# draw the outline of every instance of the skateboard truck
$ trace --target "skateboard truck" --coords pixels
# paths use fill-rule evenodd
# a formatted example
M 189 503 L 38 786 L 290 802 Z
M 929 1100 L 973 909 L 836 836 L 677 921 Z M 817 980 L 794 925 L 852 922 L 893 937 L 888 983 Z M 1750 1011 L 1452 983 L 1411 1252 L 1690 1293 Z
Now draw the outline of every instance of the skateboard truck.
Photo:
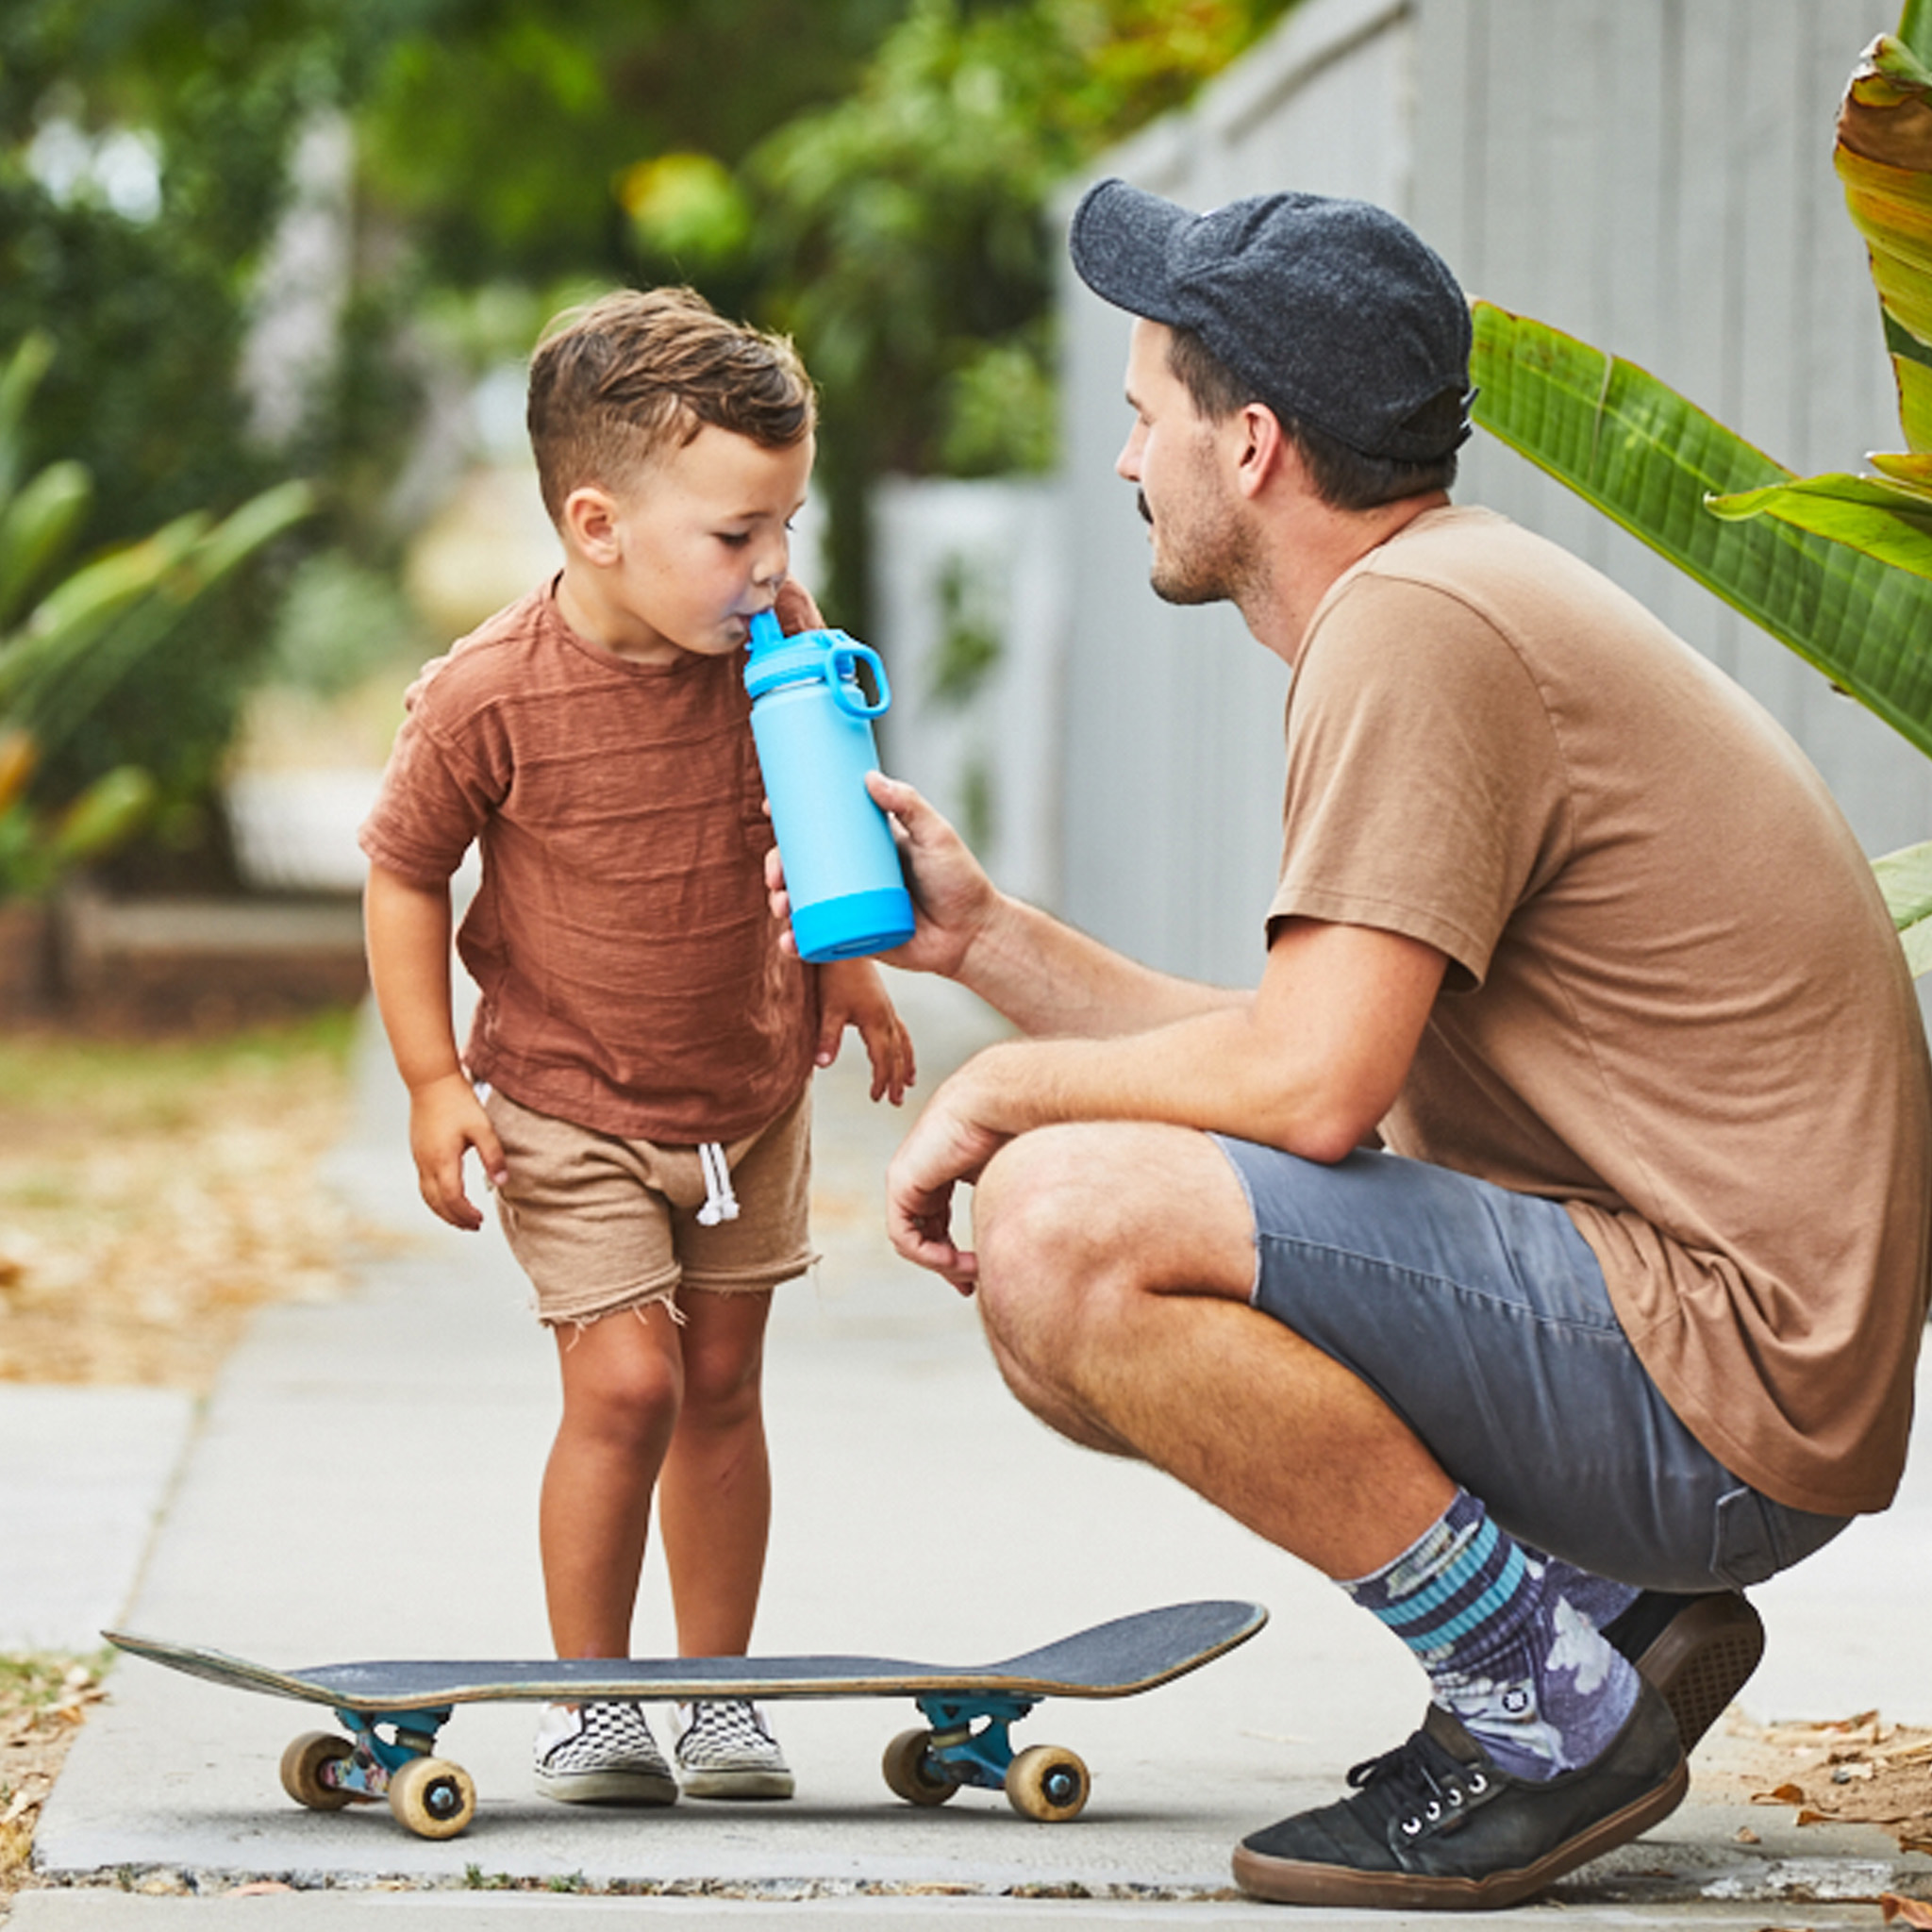
M 1082 1758 L 1063 1747 L 1038 1744 L 1015 1753 L 1009 1738 L 1010 1725 L 1028 1714 L 1040 1699 L 1014 1695 L 957 1696 L 933 1694 L 917 1697 L 918 1707 L 932 1728 L 901 1733 L 888 1748 L 882 1764 L 886 1782 L 895 1794 L 920 1807 L 942 1804 L 964 1785 L 1004 1791 L 1016 1811 L 1042 1822 L 1062 1822 L 1079 1814 L 1091 1792 L 1091 1776 Z
M 333 1713 L 348 1734 L 317 1731 L 297 1736 L 283 1754 L 279 1774 L 285 1791 L 299 1804 L 317 1810 L 336 1810 L 352 1804 L 387 1801 L 397 1821 L 420 1837 L 441 1839 L 455 1836 L 472 1823 L 477 1803 L 474 1781 L 460 1766 L 433 1756 L 438 1732 L 453 1717 L 453 1706 L 377 1713 L 338 1707 Z

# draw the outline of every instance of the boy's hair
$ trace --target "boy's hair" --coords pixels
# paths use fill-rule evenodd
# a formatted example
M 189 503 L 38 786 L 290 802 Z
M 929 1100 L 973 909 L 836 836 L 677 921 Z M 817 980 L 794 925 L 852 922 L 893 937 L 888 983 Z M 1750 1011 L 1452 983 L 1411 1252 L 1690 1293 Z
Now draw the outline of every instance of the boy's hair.
M 813 429 L 817 398 L 791 341 L 728 321 L 689 287 L 614 291 L 555 319 L 531 358 L 526 419 L 545 508 L 558 524 L 571 491 L 589 484 L 625 491 L 662 450 L 690 443 L 708 425 L 743 436 L 767 448 L 790 448 Z

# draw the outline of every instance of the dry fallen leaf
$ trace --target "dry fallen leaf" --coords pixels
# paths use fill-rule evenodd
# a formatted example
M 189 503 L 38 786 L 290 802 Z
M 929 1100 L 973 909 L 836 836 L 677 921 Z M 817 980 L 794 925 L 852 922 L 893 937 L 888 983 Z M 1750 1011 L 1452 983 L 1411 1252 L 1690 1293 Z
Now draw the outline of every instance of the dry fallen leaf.
M 1890 1924 L 1896 1920 L 1912 1928 L 1924 1928 L 1924 1932 L 1932 1932 L 1932 1905 L 1893 1894 L 1881 1894 L 1880 1903 L 1884 1923 Z

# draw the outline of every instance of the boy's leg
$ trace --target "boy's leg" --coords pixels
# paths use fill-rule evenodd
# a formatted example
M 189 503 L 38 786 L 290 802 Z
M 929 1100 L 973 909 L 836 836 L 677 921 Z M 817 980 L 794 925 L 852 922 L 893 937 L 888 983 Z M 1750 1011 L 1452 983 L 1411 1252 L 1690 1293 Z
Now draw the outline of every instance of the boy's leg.
M 540 1540 L 549 1616 L 558 1656 L 620 1657 L 630 1655 L 632 1618 L 657 1482 L 675 1428 L 684 1386 L 678 1331 L 667 1305 L 659 1300 L 578 1325 L 565 1324 L 555 1328 L 563 1385 L 563 1413 L 542 1481 L 540 1507 Z
M 690 1656 L 739 1655 L 748 1650 L 762 1578 L 771 1511 L 771 1484 L 761 1399 L 763 1344 L 772 1291 L 716 1292 L 689 1287 L 680 1294 L 683 1403 L 659 1479 L 659 1517 L 675 1612 L 680 1654 Z

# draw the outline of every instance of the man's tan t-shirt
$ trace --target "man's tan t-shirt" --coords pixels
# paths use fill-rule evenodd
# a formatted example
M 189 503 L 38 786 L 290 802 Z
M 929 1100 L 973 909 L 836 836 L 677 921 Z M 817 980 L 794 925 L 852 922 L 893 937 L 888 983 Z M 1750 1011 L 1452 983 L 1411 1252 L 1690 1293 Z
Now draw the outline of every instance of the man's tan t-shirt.
M 1270 920 L 1295 915 L 1400 931 L 1441 949 L 1451 964 L 1411 1072 L 1382 1133 L 1391 1150 L 1563 1203 L 1600 1260 L 1619 1320 L 1671 1407 L 1730 1471 L 1782 1504 L 1826 1514 L 1876 1510 L 1890 1501 L 1904 1460 L 1927 1293 L 1932 1074 L 1908 971 L 1867 863 L 1819 776 L 1768 713 L 1622 591 L 1558 548 L 1482 509 L 1446 508 L 1423 515 L 1332 587 L 1305 636 L 1289 701 L 1284 863 Z
M 733 1140 L 769 1124 L 796 1098 L 810 1075 L 817 1017 L 811 970 L 780 953 L 763 886 L 762 858 L 772 843 L 739 658 L 682 655 L 672 665 L 640 665 L 586 643 L 565 625 L 548 585 L 493 617 L 427 667 L 413 686 L 377 803 L 359 836 L 366 855 L 417 886 L 445 887 L 474 840 L 480 842 L 483 879 L 459 928 L 458 951 L 482 991 L 464 1058 L 469 1072 L 528 1108 L 606 1133 L 678 1143 Z

